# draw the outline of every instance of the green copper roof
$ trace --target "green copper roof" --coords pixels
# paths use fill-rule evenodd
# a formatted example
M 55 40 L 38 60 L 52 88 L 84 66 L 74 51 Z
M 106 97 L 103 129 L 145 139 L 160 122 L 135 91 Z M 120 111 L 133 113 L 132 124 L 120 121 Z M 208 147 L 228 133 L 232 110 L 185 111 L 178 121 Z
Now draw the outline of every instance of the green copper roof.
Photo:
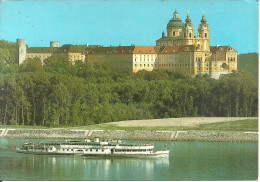
M 201 24 L 206 24 L 206 20 L 204 15 L 204 11 L 203 14 L 201 21 Z
M 185 21 L 186 22 L 185 25 L 190 25 L 191 24 L 191 20 L 189 16 L 189 13 L 187 13 L 187 17 Z
M 172 18 L 167 25 L 167 28 L 182 28 L 184 25 L 182 21 L 178 18 Z
M 174 16 L 173 17 L 169 22 L 167 25 L 167 28 L 172 28 L 173 29 L 178 28 L 182 28 L 184 25 L 182 21 L 178 18 L 178 14 L 176 8 L 175 9 Z
M 180 40 L 182 38 L 180 37 L 163 37 L 157 40 L 158 42 L 159 40 L 162 41 L 177 40 Z
M 167 28 L 182 28 L 184 25 L 182 21 L 178 18 L 179 19 L 173 19 L 175 18 L 171 19 L 167 25 Z

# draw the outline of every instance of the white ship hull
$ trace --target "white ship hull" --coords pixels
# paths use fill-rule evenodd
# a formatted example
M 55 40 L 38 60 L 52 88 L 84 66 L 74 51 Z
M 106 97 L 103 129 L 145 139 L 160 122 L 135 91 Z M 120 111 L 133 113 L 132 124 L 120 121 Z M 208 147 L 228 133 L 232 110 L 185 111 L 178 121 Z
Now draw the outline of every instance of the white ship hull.
M 144 154 L 138 153 L 139 154 L 129 153 L 117 153 L 112 154 L 110 153 L 106 154 L 102 153 L 90 153 L 78 152 L 72 153 L 54 152 L 48 152 L 40 151 L 34 150 L 36 151 L 30 151 L 18 149 L 15 150 L 19 153 L 31 154 L 42 155 L 80 155 L 86 157 L 100 157 L 109 158 L 107 157 L 116 158 L 151 158 L 168 157 L 169 155 L 169 150 L 163 151 Z
M 101 142 L 97 141 L 84 143 L 85 142 L 69 142 L 65 142 L 57 143 L 24 143 L 21 148 L 17 148 L 16 151 L 20 153 L 32 154 L 45 155 L 78 155 L 86 157 L 101 157 L 110 158 L 108 157 L 117 158 L 148 158 L 165 157 L 169 157 L 169 150 L 161 151 L 154 151 L 154 146 L 151 144 L 140 144 L 136 145 L 132 144 L 111 143 L 107 142 Z

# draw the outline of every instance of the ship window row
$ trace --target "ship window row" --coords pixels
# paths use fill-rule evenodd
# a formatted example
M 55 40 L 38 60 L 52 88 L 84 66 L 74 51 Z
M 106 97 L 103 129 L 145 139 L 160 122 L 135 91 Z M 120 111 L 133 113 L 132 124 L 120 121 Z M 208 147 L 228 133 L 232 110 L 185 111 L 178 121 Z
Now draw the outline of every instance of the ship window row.
M 141 152 L 152 151 L 152 149 L 115 149 L 115 152 Z
M 104 152 L 104 149 L 99 150 L 101 149 L 85 149 L 85 151 L 91 151 L 89 152 L 96 151 L 96 152 L 100 151 Z M 60 149 L 63 151 L 73 151 L 73 149 Z

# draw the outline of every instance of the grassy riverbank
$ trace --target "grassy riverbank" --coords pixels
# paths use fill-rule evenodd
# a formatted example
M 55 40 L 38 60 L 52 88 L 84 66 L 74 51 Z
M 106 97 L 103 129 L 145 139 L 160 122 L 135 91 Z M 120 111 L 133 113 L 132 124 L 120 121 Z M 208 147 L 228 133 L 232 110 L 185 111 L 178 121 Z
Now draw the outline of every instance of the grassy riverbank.
M 115 124 L 103 124 L 86 126 L 78 128 L 79 127 L 75 127 L 75 129 L 81 129 L 102 130 L 142 130 L 171 131 L 189 131 L 193 130 L 220 131 L 248 131 L 257 132 L 258 130 L 258 120 L 256 119 L 248 119 L 246 120 L 240 120 L 234 121 L 220 122 L 216 123 L 202 124 L 195 126 L 168 126 L 170 127 L 164 126 L 145 126 L 139 127 L 141 126 L 133 127 L 125 127 L 119 126 Z
M 229 117 L 226 122 L 224 117 L 216 121 L 216 118 L 205 118 L 203 119 L 210 123 L 206 123 L 201 118 L 199 122 L 194 119 L 196 118 L 175 118 L 170 121 L 167 119 L 156 120 L 152 120 L 152 122 L 156 121 L 158 123 L 149 125 L 149 123 L 149 121 L 145 121 L 148 125 L 146 125 L 141 120 L 139 126 L 133 123 L 137 121 L 132 121 L 133 125 L 131 125 L 131 121 L 125 121 L 109 123 L 95 125 L 91 125 L 78 127 L 64 127 L 67 129 L 72 129 L 95 130 L 127 130 L 131 131 L 136 130 L 144 130 L 149 131 L 147 130 L 166 131 L 190 131 L 194 130 L 215 131 L 245 131 L 258 132 L 258 118 L 251 118 L 239 120 L 232 120 L 231 122 Z M 9 129 L 55 129 L 53 128 L 44 127 L 38 126 L 33 126 L 11 125 L 0 125 L 0 128 Z M 127 122 L 129 124 L 124 124 Z M 164 125 L 169 124 L 166 126 Z

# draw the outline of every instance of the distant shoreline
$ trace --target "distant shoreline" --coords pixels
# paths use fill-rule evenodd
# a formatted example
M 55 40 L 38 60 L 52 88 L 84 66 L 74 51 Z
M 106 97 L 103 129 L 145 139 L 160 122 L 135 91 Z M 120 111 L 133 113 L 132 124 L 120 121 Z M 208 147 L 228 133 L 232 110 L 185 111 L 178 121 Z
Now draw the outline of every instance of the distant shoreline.
M 234 131 L 205 131 L 201 130 L 191 131 L 156 131 L 134 130 L 130 131 L 124 130 L 86 130 L 64 129 L 0 129 L 0 139 L 65 139 L 63 138 L 71 139 L 80 139 L 93 138 L 98 137 L 102 139 L 111 139 L 134 140 L 147 140 L 170 141 L 198 141 L 221 142 L 258 142 L 258 132 Z

